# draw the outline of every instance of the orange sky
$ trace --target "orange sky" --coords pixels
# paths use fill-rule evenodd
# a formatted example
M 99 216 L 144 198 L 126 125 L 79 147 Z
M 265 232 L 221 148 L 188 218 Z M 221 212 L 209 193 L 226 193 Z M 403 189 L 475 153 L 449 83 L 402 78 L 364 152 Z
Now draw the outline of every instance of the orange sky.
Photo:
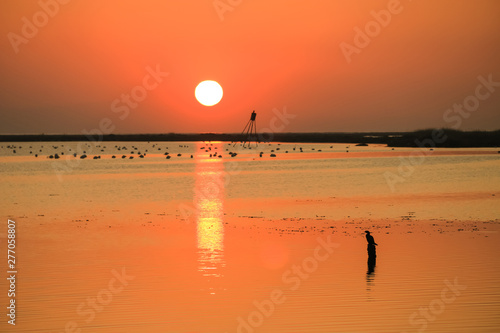
M 254 108 L 258 113 L 257 129 L 269 128 L 274 116 L 273 107 L 296 116 L 279 130 L 290 132 L 361 131 L 401 131 L 435 127 L 453 127 L 461 129 L 499 129 L 500 86 L 490 93 L 482 87 L 482 98 L 476 111 L 461 116 L 457 113 L 447 115 L 454 121 L 442 119 L 446 110 L 476 93 L 479 75 L 500 83 L 500 1 L 492 0 L 404 0 L 325 0 L 309 1 L 287 0 L 143 0 L 139 1 L 117 0 L 5 0 L 0 2 L 0 76 L 0 108 L 1 112 L 0 133 L 77 133 L 99 127 L 100 119 L 109 118 L 116 133 L 208 132 L 241 132 Z M 217 106 L 203 107 L 194 99 L 194 89 L 199 82 L 208 79 L 219 81 L 224 90 L 224 97 Z M 139 91 L 148 72 L 147 67 L 170 73 L 159 82 L 146 78 L 149 90 L 133 109 L 120 101 L 121 95 Z M 347 59 L 340 45 L 355 47 L 355 27 L 364 30 L 367 24 L 372 30 L 369 45 L 360 48 Z M 385 27 L 374 21 L 372 11 L 379 12 L 388 8 L 394 11 Z M 30 30 L 23 18 L 38 24 L 37 31 Z M 224 12 L 217 12 L 213 3 L 227 6 Z M 45 6 L 52 16 L 40 13 Z

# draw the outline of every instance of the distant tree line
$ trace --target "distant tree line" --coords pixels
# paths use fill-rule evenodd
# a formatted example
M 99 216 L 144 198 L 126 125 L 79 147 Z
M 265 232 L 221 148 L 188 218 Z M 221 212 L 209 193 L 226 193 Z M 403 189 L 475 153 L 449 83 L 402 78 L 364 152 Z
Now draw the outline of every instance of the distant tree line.
M 419 147 L 418 142 L 432 140 L 435 129 L 427 129 L 411 132 L 369 132 L 345 133 L 260 133 L 256 139 L 262 142 L 272 141 L 276 142 L 329 143 L 370 144 L 385 144 L 390 147 Z M 50 134 L 28 135 L 0 135 L 0 142 L 29 142 L 78 141 L 163 141 L 167 142 L 174 141 L 225 141 L 232 142 L 241 141 L 248 139 L 240 134 L 230 133 L 202 133 L 198 134 L 166 133 L 164 134 L 113 134 L 94 136 L 79 134 Z M 448 129 L 440 129 L 442 139 L 435 143 L 435 147 L 500 147 L 500 130 L 492 131 L 463 131 Z

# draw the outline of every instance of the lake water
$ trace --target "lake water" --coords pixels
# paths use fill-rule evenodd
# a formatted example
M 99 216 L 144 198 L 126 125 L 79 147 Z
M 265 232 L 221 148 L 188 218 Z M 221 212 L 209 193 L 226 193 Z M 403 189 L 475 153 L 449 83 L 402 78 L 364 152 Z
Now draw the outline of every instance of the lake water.
M 0 143 L 1 214 L 3 223 L 0 232 L 2 251 L 7 251 L 7 219 L 16 220 L 16 332 L 258 332 L 500 332 L 500 252 L 500 153 L 491 148 L 423 150 L 372 145 L 360 148 L 351 144 L 262 144 L 249 150 L 224 142 L 107 142 L 99 144 L 70 142 Z M 370 230 L 378 244 L 375 268 L 367 266 L 365 230 Z M 0 282 L 0 303 L 8 306 L 6 279 Z M 12 329 L 3 313 L 1 332 Z M 56 153 L 62 158 L 55 160 L 47 157 Z M 88 159 L 78 158 L 85 150 Z M 7 271 L 6 260 L 1 267 Z

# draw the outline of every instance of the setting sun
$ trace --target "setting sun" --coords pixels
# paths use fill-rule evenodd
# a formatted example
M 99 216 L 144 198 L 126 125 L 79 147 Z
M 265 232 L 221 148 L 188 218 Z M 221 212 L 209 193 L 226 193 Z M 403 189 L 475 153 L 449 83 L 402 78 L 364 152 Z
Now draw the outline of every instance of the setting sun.
M 208 106 L 212 106 L 218 103 L 222 99 L 223 93 L 222 87 L 215 81 L 207 80 L 199 83 L 195 90 L 195 96 L 198 101 L 203 105 Z

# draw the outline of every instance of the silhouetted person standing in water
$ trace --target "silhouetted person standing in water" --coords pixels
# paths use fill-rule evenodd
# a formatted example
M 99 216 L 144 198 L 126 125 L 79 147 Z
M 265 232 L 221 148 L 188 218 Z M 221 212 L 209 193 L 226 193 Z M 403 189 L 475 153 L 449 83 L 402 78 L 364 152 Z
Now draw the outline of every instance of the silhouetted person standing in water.
M 376 262 L 376 246 L 378 245 L 374 240 L 373 236 L 371 235 L 369 231 L 365 231 L 368 244 L 367 246 L 368 256 L 368 274 L 371 274 L 374 270 Z

